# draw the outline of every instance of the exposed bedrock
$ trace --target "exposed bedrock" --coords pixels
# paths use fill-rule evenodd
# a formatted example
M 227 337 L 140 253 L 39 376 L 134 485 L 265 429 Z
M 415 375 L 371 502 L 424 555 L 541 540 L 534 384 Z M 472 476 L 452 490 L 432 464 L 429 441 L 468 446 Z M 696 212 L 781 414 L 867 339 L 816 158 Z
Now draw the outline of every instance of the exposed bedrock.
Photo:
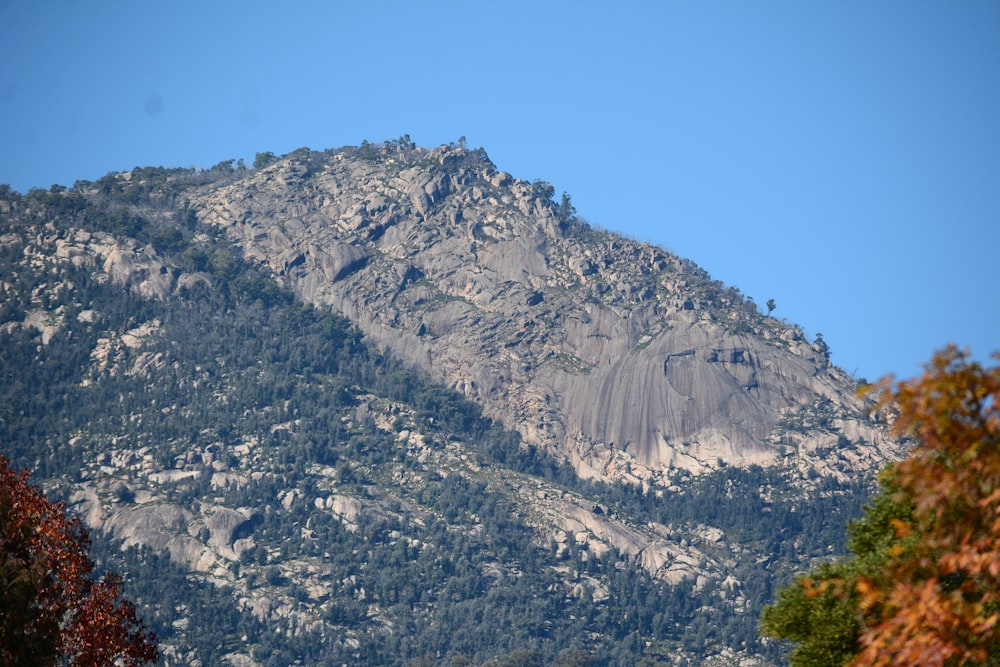
M 839 423 L 852 447 L 870 448 L 861 458 L 878 458 L 883 439 L 854 393 L 854 382 L 805 339 L 798 327 L 759 313 L 751 300 L 717 282 L 692 263 L 656 247 L 595 230 L 561 213 L 544 188 L 497 171 L 486 157 L 451 145 L 431 150 L 385 151 L 376 159 L 361 159 L 349 150 L 318 158 L 290 157 L 234 182 L 204 191 L 189 202 L 204 221 L 223 227 L 228 235 L 307 301 L 328 305 L 353 320 L 371 340 L 484 406 L 485 413 L 520 431 L 525 440 L 574 461 L 582 474 L 615 476 L 625 462 L 655 472 L 680 467 L 698 471 L 724 464 L 769 463 L 797 450 L 809 437 L 809 424 L 794 432 L 787 428 L 797 414 L 817 405 Z

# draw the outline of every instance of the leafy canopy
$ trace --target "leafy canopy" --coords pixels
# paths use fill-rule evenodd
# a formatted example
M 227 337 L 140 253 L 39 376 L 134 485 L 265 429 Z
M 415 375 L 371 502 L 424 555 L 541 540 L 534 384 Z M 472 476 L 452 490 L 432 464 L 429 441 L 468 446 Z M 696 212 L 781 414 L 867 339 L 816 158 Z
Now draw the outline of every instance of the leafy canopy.
M 1000 660 L 1000 404 L 1000 367 L 984 368 L 952 345 L 936 354 L 921 377 L 895 384 L 891 377 L 879 382 L 879 410 L 896 412 L 893 434 L 914 439 L 915 445 L 907 459 L 886 469 L 881 476 L 882 492 L 850 530 L 850 559 L 818 567 L 781 590 L 776 603 L 763 611 L 761 627 L 764 634 L 796 643 L 790 659 L 795 667 L 851 665 L 942 667 L 956 665 L 997 664 Z
M 70 665 L 82 667 L 101 667 L 118 664 L 133 667 L 157 661 L 158 653 L 154 638 L 137 617 L 134 605 L 121 597 L 121 579 L 111 573 L 95 581 L 91 576 L 95 564 L 89 559 L 90 538 L 79 520 L 67 518 L 62 504 L 48 501 L 41 490 L 29 484 L 27 471 L 15 472 L 6 457 L 0 456 L 0 664 L 9 666 L 28 665 Z

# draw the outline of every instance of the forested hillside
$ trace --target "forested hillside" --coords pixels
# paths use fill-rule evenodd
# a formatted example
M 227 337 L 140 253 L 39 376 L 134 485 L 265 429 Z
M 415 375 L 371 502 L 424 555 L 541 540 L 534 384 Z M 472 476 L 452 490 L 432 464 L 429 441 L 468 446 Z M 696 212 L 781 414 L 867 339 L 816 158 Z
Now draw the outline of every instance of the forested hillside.
M 185 202 L 192 192 L 230 186 L 255 170 L 225 162 L 208 171 L 152 168 L 27 194 L 0 189 L 0 448 L 84 518 L 94 535 L 96 559 L 124 574 L 128 594 L 160 640 L 164 664 L 318 665 L 643 664 L 780 664 L 782 649 L 757 639 L 758 612 L 795 570 L 843 550 L 844 523 L 861 511 L 875 469 L 844 475 L 805 471 L 799 459 L 787 465 L 715 465 L 699 474 L 677 468 L 655 485 L 580 477 L 571 460 L 484 416 L 483 407 L 365 337 L 356 325 L 326 306 L 309 304 Z M 837 445 L 842 408 L 823 402 L 789 413 L 785 427 L 803 433 L 823 429 Z

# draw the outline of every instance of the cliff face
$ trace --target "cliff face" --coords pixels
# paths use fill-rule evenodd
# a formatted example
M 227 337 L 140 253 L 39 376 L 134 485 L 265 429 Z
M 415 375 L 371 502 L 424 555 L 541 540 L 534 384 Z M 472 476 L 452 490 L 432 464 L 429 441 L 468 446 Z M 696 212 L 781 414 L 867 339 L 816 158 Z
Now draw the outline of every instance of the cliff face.
M 431 150 L 390 144 L 316 154 L 301 150 L 262 170 L 191 194 L 187 202 L 202 221 L 220 227 L 252 258 L 264 264 L 306 301 L 329 305 L 355 322 L 371 340 L 484 406 L 486 413 L 521 433 L 525 441 L 570 459 L 582 475 L 658 483 L 674 467 L 699 472 L 725 464 L 772 463 L 789 459 L 836 475 L 884 461 L 887 454 L 881 432 L 864 414 L 850 378 L 804 338 L 799 328 L 763 315 L 737 291 L 713 281 L 694 264 L 656 247 L 592 229 L 574 217 L 570 206 L 553 202 L 549 184 L 525 182 L 497 169 L 482 153 L 448 145 Z M 836 457 L 814 456 L 836 450 Z

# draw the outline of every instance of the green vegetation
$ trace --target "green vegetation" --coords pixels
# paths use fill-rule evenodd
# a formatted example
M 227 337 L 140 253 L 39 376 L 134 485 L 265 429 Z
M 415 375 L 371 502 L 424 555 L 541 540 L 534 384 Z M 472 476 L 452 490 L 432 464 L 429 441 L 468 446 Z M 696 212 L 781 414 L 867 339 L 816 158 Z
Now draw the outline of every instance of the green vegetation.
M 807 574 L 800 575 L 790 584 L 779 590 L 775 604 L 763 608 L 761 629 L 766 635 L 794 642 L 795 648 L 789 656 L 793 667 L 837 667 L 848 663 L 858 654 L 861 625 L 857 611 L 859 599 L 855 589 L 858 579 L 865 572 L 884 568 L 889 560 L 890 550 L 896 542 L 893 523 L 912 518 L 912 503 L 895 503 L 890 474 L 885 477 L 881 491 L 865 509 L 864 517 L 850 525 L 848 546 L 853 557 L 841 561 L 821 564 Z
M 0 377 L 0 442 L 15 465 L 31 467 L 63 499 L 105 475 L 113 454 L 185 474 L 179 481 L 151 483 L 135 466 L 113 469 L 120 487 L 102 500 L 131 506 L 143 492 L 179 508 L 249 508 L 253 545 L 227 564 L 229 576 L 204 576 L 148 548 L 127 548 L 105 534 L 95 535 L 94 558 L 122 572 L 127 593 L 176 660 L 220 664 L 228 653 L 246 652 L 265 665 L 544 664 L 583 665 L 686 664 L 724 645 L 778 659 L 782 650 L 757 640 L 756 616 L 794 565 L 843 550 L 842 525 L 857 514 L 867 484 L 821 483 L 808 503 L 776 471 L 727 469 L 693 480 L 677 474 L 680 491 L 662 494 L 580 480 L 572 469 L 482 416 L 479 407 L 366 345 L 359 332 L 339 316 L 301 303 L 186 210 L 174 208 L 184 188 L 240 177 L 231 161 L 206 171 L 147 168 L 77 184 L 69 191 L 34 191 L 23 197 L 0 190 L 21 213 L 0 218 L 0 273 L 7 283 L 0 309 Z M 527 521 L 525 505 L 510 483 L 537 478 L 563 492 L 580 495 L 639 526 L 659 523 L 694 541 L 707 525 L 720 529 L 724 539 L 699 541 L 705 557 L 725 560 L 745 586 L 739 604 L 713 582 L 699 584 L 693 577 L 669 586 L 614 549 L 599 556 L 569 537 L 562 548 L 547 543 Z M 43 258 L 35 230 L 61 239 L 82 230 L 131 238 L 155 248 L 170 271 L 207 274 L 161 300 L 145 299 L 83 264 Z M 241 601 L 262 588 L 288 605 L 288 614 L 253 615 Z M 713 308 L 745 301 L 739 293 L 700 283 L 695 286 Z M 357 501 L 363 510 L 351 521 L 315 504 L 337 496 Z M 397 142 L 355 149 L 376 159 L 413 149 L 407 136 Z M 57 327 L 47 334 L 22 323 L 32 310 L 43 310 Z M 321 593 L 302 585 L 302 571 L 322 571 Z M 420 450 L 401 436 L 404 430 L 426 438 Z M 566 356 L 556 361 L 585 373 L 581 360 Z M 125 345 L 123 333 L 141 330 L 139 345 Z M 308 163 L 319 158 L 302 149 L 293 158 Z M 760 317 L 743 305 L 741 323 Z M 551 198 L 551 185 L 538 183 L 539 195 Z M 238 480 L 220 484 L 215 472 Z M 561 209 L 572 216 L 568 196 Z
M 264 168 L 277 161 L 278 157 L 272 152 L 268 151 L 269 152 L 258 152 L 255 157 L 253 164 L 253 169 L 259 169 Z

